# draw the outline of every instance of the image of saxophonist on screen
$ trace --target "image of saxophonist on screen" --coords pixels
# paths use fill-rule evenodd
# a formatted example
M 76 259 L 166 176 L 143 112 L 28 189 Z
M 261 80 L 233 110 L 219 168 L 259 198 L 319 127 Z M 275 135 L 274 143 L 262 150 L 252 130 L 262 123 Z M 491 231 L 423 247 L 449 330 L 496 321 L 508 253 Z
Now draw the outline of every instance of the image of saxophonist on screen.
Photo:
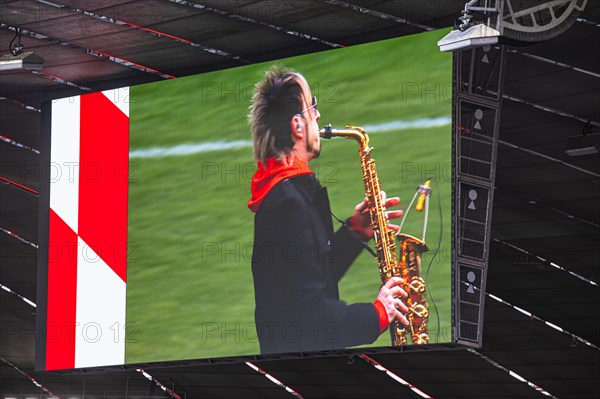
M 255 319 L 261 354 L 337 349 L 373 343 L 391 324 L 408 326 L 405 283 L 401 277 L 393 276 L 385 281 L 373 303 L 347 303 L 339 298 L 338 283 L 364 247 L 364 242 L 371 240 L 374 234 L 369 203 L 366 199 L 355 207 L 354 211 L 341 228 L 334 232 L 327 189 L 319 183 L 308 163 L 319 156 L 321 147 L 318 123 L 320 116 L 317 103 L 305 78 L 300 74 L 281 66 L 274 66 L 256 86 L 249 113 L 255 156 L 258 168 L 252 179 L 249 207 L 255 214 L 252 264 L 255 298 Z M 402 217 L 402 210 L 386 210 L 400 203 L 398 197 L 386 198 L 384 193 L 377 192 L 377 198 L 387 229 L 398 232 L 399 227 L 386 221 Z

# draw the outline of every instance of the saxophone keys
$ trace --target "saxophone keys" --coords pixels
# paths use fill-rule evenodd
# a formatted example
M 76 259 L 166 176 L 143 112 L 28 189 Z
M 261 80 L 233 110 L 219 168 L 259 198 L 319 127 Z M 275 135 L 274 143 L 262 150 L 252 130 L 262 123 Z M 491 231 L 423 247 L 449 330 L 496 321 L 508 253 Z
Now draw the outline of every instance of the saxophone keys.
M 410 309 L 413 314 L 420 318 L 421 318 L 425 319 L 429 317 L 428 310 L 424 305 L 420 304 L 416 304 Z
M 413 343 L 416 344 L 428 344 L 430 341 L 429 337 L 427 333 L 419 333 L 421 334 L 416 334 L 412 337 L 413 339 Z
M 406 332 L 405 328 L 398 327 L 400 326 L 397 323 L 394 329 L 394 337 L 393 341 L 395 346 L 407 344 Z
M 413 277 L 412 282 L 411 280 L 410 286 L 411 290 L 412 290 L 419 294 L 425 292 L 426 286 L 424 280 L 420 277 Z

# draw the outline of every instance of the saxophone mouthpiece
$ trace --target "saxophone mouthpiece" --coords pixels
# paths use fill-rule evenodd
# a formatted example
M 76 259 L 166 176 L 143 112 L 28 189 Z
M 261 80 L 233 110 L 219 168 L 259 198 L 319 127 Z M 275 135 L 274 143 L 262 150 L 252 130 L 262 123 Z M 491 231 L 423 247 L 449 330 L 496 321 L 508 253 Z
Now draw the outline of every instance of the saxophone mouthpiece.
M 327 124 L 323 129 L 319 130 L 319 133 L 320 137 L 327 139 L 331 139 L 332 137 L 332 128 L 331 124 Z
M 334 137 L 341 137 L 349 139 L 353 139 L 359 142 L 362 151 L 370 151 L 368 144 L 369 140 L 367 135 L 363 128 L 355 126 L 346 126 L 345 129 L 336 129 L 331 126 L 331 124 L 327 124 L 323 129 L 319 130 L 319 136 L 326 139 L 330 139 Z

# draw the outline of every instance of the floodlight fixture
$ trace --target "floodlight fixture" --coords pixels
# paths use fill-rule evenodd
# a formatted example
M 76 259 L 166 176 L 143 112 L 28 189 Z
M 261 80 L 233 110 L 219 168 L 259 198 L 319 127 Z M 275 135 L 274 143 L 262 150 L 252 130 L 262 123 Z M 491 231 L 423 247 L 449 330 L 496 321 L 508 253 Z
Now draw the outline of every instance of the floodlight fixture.
M 440 47 L 440 51 L 453 51 L 496 44 L 499 40 L 500 32 L 483 24 L 477 24 L 479 25 L 472 26 L 463 31 L 459 30 L 453 30 L 436 44 Z
M 21 42 L 21 36 L 22 32 L 20 28 L 14 28 L 15 34 L 9 45 L 9 54 L 7 54 L 0 56 L 0 71 L 5 71 L 25 69 L 41 69 L 44 64 L 44 59 L 33 52 L 23 52 L 24 45 Z
M 0 71 L 4 72 L 5 71 L 23 69 L 41 69 L 44 64 L 44 59 L 40 56 L 33 52 L 25 52 L 17 55 L 9 54 L 4 55 L 0 57 Z
M 482 23 L 473 26 L 471 23 L 473 16 L 470 9 L 478 0 L 471 0 L 466 3 L 461 15 L 457 20 L 455 24 L 455 29 L 443 38 L 437 43 L 441 51 L 453 51 L 478 47 L 496 44 L 500 35 L 499 31 Z
M 573 136 L 568 139 L 565 151 L 568 155 L 574 157 L 579 156 L 592 155 L 600 153 L 600 133 L 596 133 L 592 134 L 585 134 L 581 135 Z

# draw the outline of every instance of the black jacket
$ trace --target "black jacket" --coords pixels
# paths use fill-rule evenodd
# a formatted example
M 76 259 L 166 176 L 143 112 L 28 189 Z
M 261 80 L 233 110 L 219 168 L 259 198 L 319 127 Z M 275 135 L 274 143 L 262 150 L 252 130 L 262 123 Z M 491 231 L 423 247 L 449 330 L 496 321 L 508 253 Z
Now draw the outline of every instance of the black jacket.
M 379 321 L 374 305 L 370 303 L 347 304 L 339 299 L 338 282 L 363 248 L 343 227 L 334 234 L 327 191 L 313 175 L 302 175 L 281 181 L 267 194 L 255 216 L 255 239 L 252 261 L 256 305 L 255 318 L 261 353 L 275 353 L 344 348 L 374 342 L 379 334 Z

